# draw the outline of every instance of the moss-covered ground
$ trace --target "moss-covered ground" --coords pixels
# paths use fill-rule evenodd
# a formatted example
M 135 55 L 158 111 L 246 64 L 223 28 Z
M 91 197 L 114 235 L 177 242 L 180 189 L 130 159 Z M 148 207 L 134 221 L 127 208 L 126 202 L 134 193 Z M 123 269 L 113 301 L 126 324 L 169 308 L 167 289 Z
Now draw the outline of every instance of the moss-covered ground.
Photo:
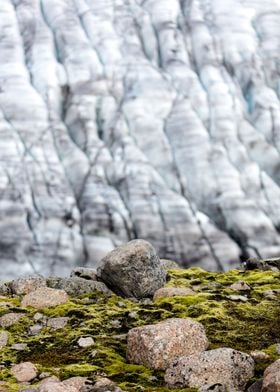
M 0 350 L 0 379 L 7 381 L 11 392 L 21 389 L 11 374 L 11 364 L 23 361 L 32 361 L 40 371 L 46 371 L 63 379 L 73 376 L 86 376 L 94 380 L 97 375 L 105 375 L 114 381 L 125 391 L 163 392 L 168 390 L 164 387 L 163 373 L 140 366 L 126 363 L 126 334 L 132 327 L 148 324 L 152 324 L 171 317 L 188 317 L 201 322 L 205 327 L 210 344 L 209 348 L 230 347 L 249 353 L 254 350 L 261 350 L 269 354 L 268 360 L 256 366 L 256 378 L 260 377 L 264 368 L 280 356 L 276 351 L 276 344 L 280 342 L 280 292 L 280 273 L 268 271 L 245 271 L 234 270 L 224 273 L 214 273 L 195 268 L 184 270 L 170 270 L 166 287 L 189 287 L 195 290 L 195 295 L 161 298 L 155 302 L 144 300 L 139 302 L 121 298 L 116 296 L 108 297 L 96 292 L 72 298 L 69 303 L 40 311 L 44 315 L 50 317 L 69 316 L 69 321 L 64 329 L 56 331 L 45 326 L 37 336 L 31 336 L 28 327 L 36 323 L 33 318 L 37 310 L 30 308 L 20 308 L 20 297 L 4 297 L 0 301 L 10 303 L 8 308 L 0 307 L 0 315 L 11 312 L 25 312 L 20 322 L 6 329 L 9 333 L 9 345 Z M 241 280 L 247 282 L 251 288 L 244 299 L 244 294 L 235 292 L 228 288 L 231 284 Z M 92 335 L 95 344 L 88 348 L 80 348 L 77 343 L 78 338 Z M 27 343 L 27 350 L 17 351 L 11 348 L 12 343 Z M 263 294 L 269 290 L 276 290 L 274 298 L 269 298 Z

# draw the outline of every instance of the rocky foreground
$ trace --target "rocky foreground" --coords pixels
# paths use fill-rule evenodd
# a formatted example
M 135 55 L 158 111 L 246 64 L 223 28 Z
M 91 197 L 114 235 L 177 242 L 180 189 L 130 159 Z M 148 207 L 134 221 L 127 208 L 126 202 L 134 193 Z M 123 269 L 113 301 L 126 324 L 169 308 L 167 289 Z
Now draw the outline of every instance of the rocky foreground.
M 217 391 L 280 392 L 280 273 L 274 265 L 273 270 L 232 270 L 225 273 L 208 272 L 199 268 L 181 269 L 172 261 L 159 259 L 153 247 L 145 241 L 137 240 L 114 250 L 105 257 L 97 271 L 90 268 L 75 268 L 68 278 L 50 277 L 46 279 L 39 275 L 35 275 L 16 279 L 0 286 L 0 391 L 57 392 L 74 392 L 169 391 Z

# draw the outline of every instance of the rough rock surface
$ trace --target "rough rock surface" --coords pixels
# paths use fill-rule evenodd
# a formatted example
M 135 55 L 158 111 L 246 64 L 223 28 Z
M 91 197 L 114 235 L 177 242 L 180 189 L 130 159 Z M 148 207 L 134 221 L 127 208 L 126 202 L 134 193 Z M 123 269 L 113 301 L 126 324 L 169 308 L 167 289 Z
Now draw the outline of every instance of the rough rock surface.
M 52 381 L 45 383 L 38 389 L 38 392 L 79 392 L 79 389 L 74 386 L 70 385 L 66 385 L 61 382 L 50 382 Z
M 113 382 L 107 378 L 103 377 L 99 377 L 99 378 L 90 391 L 91 392 L 123 392 L 121 388 L 117 387 L 117 385 Z M 81 392 L 87 392 L 82 390 Z
M 22 318 L 23 314 L 24 313 L 7 313 L 0 317 L 0 327 L 4 328 L 9 327 L 13 325 L 19 321 Z
M 116 293 L 122 296 L 140 298 L 152 296 L 156 290 L 162 287 L 166 281 L 166 272 L 162 266 L 155 250 L 151 244 L 143 240 L 134 240 L 115 249 L 102 259 L 101 264 L 97 270 L 97 276 L 111 288 Z
M 79 346 L 80 347 L 84 348 L 92 346 L 94 343 L 94 341 L 92 337 L 83 337 L 79 338 L 79 339 L 77 343 Z
M 254 359 L 255 363 L 264 363 L 268 361 L 270 357 L 269 356 L 268 354 L 263 352 L 264 351 L 256 350 L 251 352 L 250 351 L 250 356 Z
M 276 271 L 276 272 L 280 271 L 280 257 L 275 257 L 277 258 L 262 259 L 254 258 L 250 258 L 244 263 L 245 269 L 249 270 L 256 269 L 262 270 L 264 271 L 269 270 Z
M 24 296 L 21 302 L 21 306 L 24 307 L 30 306 L 39 309 L 43 309 L 46 307 L 50 307 L 66 303 L 69 299 L 67 293 L 63 290 L 55 289 L 44 287 L 42 287 Z
M 46 286 L 46 281 L 42 276 L 38 275 L 30 275 L 30 276 L 13 280 L 10 284 L 10 289 L 13 294 L 28 294 L 28 293 L 44 286 Z
M 8 342 L 8 338 L 9 338 L 8 332 L 4 331 L 0 331 L 0 349 L 6 346 Z
M 265 370 L 264 375 L 262 387 L 262 392 L 279 392 L 280 390 L 280 359 L 278 359 Z
M 189 387 L 193 387 L 201 389 L 211 389 L 214 385 L 219 384 L 227 390 L 235 390 L 240 391 L 244 390 L 247 382 L 253 377 L 254 371 L 254 361 L 249 355 L 229 348 L 221 348 L 179 358 L 172 363 L 167 370 L 165 376 L 165 380 L 168 386 L 180 388 Z
M 42 381 L 40 387 L 35 391 L 42 392 L 81 392 L 83 389 L 87 380 L 87 378 L 83 377 L 72 377 L 62 382 L 54 377 L 50 377 Z M 87 392 L 86 390 L 85 388 L 85 392 Z
M 166 259 L 160 259 L 160 262 L 162 266 L 165 270 L 174 269 L 179 269 L 181 268 L 179 264 L 176 262 L 172 260 Z
M 99 291 L 104 293 L 108 295 L 113 294 L 103 282 L 95 281 L 81 278 L 74 276 L 69 278 L 51 277 L 47 279 L 47 285 L 52 288 L 64 290 L 67 294 L 72 295 L 78 295 L 88 293 L 94 291 Z
M 23 351 L 27 349 L 28 347 L 29 346 L 25 343 L 16 343 L 12 345 L 11 348 L 11 349 L 19 351 Z
M 1 0 L 0 21 L 0 164 L 0 258 L 3 269 L 1 279 L 25 273 L 66 274 L 75 265 L 95 264 L 115 246 L 135 238 L 151 240 L 161 256 L 210 269 L 227 268 L 242 256 L 274 257 L 280 254 L 280 177 L 279 173 L 280 161 L 279 47 L 280 39 L 278 24 L 280 5 L 277 0 L 196 0 L 192 1 L 142 0 Z
M 169 288 L 162 288 L 157 290 L 154 294 L 154 295 L 153 299 L 156 300 L 160 298 L 168 297 L 179 296 L 192 295 L 196 293 L 191 289 L 189 288 L 171 288 L 167 287 Z
M 97 279 L 96 273 L 96 269 L 92 268 L 77 267 L 73 269 L 70 274 L 70 277 L 79 277 L 84 279 L 96 281 Z
M 151 368 L 158 369 L 166 369 L 173 360 L 178 357 L 198 353 L 207 349 L 208 345 L 208 340 L 205 333 L 204 327 L 198 322 L 188 319 L 172 318 L 154 325 L 148 325 L 130 330 L 127 337 L 127 358 L 131 363 L 144 365 Z
M 36 377 L 38 372 L 36 368 L 33 363 L 29 362 L 25 362 L 18 364 L 14 365 L 11 369 L 11 371 L 15 378 L 20 382 L 27 382 L 32 380 Z
M 234 291 L 245 292 L 249 292 L 251 290 L 250 286 L 245 282 L 243 281 L 240 281 L 233 283 L 229 288 Z
M 264 380 L 260 379 L 256 381 L 245 391 L 248 392 L 261 392 L 262 387 L 262 383 L 263 381 Z
M 46 323 L 47 326 L 56 330 L 59 329 L 63 329 L 69 320 L 69 318 L 67 317 L 57 317 L 53 318 L 49 318 Z
M 83 387 L 84 388 L 87 381 L 87 378 L 83 377 L 73 377 L 71 378 L 66 380 L 61 383 L 67 387 L 72 387 L 76 388 L 77 392 L 82 392 Z M 88 391 L 90 392 L 90 390 Z

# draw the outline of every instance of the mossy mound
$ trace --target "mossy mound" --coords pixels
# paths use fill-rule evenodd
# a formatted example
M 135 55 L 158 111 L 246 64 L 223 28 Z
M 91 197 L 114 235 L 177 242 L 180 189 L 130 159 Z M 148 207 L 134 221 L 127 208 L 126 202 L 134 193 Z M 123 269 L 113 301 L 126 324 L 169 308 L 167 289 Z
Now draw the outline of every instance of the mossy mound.
M 33 318 L 37 310 L 29 308 L 24 309 L 20 307 L 20 297 L 6 297 L 0 300 L 10 304 L 9 308 L 0 308 L 0 315 L 11 312 L 25 312 L 20 322 L 6 329 L 9 333 L 9 344 L 0 351 L 0 379 L 10 382 L 10 391 L 18 391 L 20 387 L 12 376 L 10 370 L 11 364 L 23 361 L 32 361 L 40 371 L 46 371 L 63 379 L 73 376 L 86 376 L 93 379 L 98 375 L 106 375 L 126 391 L 167 391 L 164 385 L 163 373 L 140 366 L 126 363 L 126 332 L 136 326 L 156 323 L 161 320 L 172 317 L 189 317 L 201 322 L 205 327 L 210 344 L 210 348 L 229 347 L 249 353 L 254 350 L 262 350 L 269 354 L 269 360 L 256 366 L 256 379 L 262 374 L 264 368 L 280 356 L 276 351 L 276 344 L 280 342 L 280 292 L 280 273 L 268 271 L 245 271 L 234 270 L 224 273 L 211 273 L 198 268 L 192 268 L 185 270 L 169 270 L 167 287 L 189 287 L 197 292 L 193 295 L 164 298 L 154 301 L 133 301 L 116 296 L 108 297 L 96 292 L 74 298 L 69 303 L 40 311 L 47 317 L 69 316 L 68 324 L 61 330 L 54 330 L 45 326 L 37 336 L 29 335 L 29 326 L 36 324 Z M 252 289 L 246 295 L 232 291 L 230 285 L 241 280 L 248 283 Z M 83 349 L 77 344 L 78 338 L 91 335 L 95 342 L 93 346 Z M 27 343 L 27 350 L 16 351 L 11 348 L 12 343 Z M 264 293 L 269 290 L 276 290 L 274 298 L 267 298 Z

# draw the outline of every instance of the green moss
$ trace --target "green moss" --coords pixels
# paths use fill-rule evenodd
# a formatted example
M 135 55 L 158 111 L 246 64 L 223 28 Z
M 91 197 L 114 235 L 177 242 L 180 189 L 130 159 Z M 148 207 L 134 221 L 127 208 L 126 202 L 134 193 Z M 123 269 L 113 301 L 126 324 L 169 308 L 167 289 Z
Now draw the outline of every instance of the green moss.
M 128 364 L 126 360 L 126 341 L 121 334 L 126 334 L 132 327 L 148 324 L 152 324 L 171 317 L 189 317 L 202 323 L 205 327 L 211 348 L 222 347 L 230 347 L 247 352 L 260 349 L 269 354 L 269 360 L 256 366 L 256 378 L 261 375 L 264 368 L 280 356 L 276 353 L 275 344 L 280 342 L 280 298 L 269 300 L 264 297 L 263 291 L 280 288 L 280 274 L 269 271 L 242 271 L 234 270 L 224 273 L 207 272 L 197 267 L 186 270 L 169 270 L 167 287 L 187 287 L 194 288 L 198 291 L 193 295 L 162 298 L 151 304 L 146 305 L 116 296 L 108 297 L 96 292 L 73 298 L 66 304 L 39 311 L 48 317 L 69 317 L 69 321 L 63 330 L 54 330 L 44 327 L 38 336 L 29 336 L 29 325 L 35 324 L 33 317 L 36 312 L 33 308 L 20 309 L 20 298 L 8 296 L 6 302 L 11 303 L 11 308 L 2 310 L 5 314 L 11 311 L 25 311 L 23 318 L 16 324 L 8 328 L 10 335 L 9 343 L 28 343 L 28 349 L 24 351 L 11 350 L 9 346 L 1 350 L 0 363 L 4 366 L 2 378 L 10 382 L 12 391 L 18 391 L 18 386 L 10 372 L 11 364 L 26 360 L 33 362 L 40 371 L 47 371 L 64 379 L 74 376 L 87 376 L 93 379 L 98 375 L 106 375 L 127 391 L 162 392 L 169 391 L 164 385 L 163 373 L 137 365 Z M 229 294 L 235 294 L 230 288 L 231 284 L 241 280 L 247 282 L 252 289 L 246 302 L 230 300 Z M 80 348 L 77 343 L 78 339 L 83 336 L 92 336 L 95 344 L 88 348 Z M 194 389 L 183 389 L 190 392 Z
M 90 377 L 94 374 L 98 374 L 99 370 L 100 370 L 99 367 L 83 362 L 85 363 L 78 363 L 67 365 L 60 369 L 58 375 L 62 380 L 77 376 Z

